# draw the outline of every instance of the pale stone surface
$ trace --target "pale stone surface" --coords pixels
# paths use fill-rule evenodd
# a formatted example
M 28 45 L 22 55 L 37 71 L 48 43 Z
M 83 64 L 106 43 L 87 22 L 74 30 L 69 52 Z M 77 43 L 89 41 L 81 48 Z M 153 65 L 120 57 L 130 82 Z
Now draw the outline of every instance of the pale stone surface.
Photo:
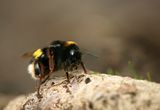
M 114 76 L 110 75 L 102 74 L 96 74 L 90 71 L 87 75 L 81 72 L 76 73 L 78 74 L 70 75 L 71 79 L 69 84 L 65 81 L 65 77 L 62 77 L 51 79 L 41 86 L 41 90 L 40 93 L 41 93 L 43 97 L 42 99 L 38 99 L 36 96 L 36 92 L 32 93 L 27 96 L 22 96 L 18 97 L 10 102 L 6 107 L 5 110 L 60 110 L 113 110 L 160 110 L 160 84 L 155 83 L 146 81 L 144 80 L 137 80 L 127 77 Z

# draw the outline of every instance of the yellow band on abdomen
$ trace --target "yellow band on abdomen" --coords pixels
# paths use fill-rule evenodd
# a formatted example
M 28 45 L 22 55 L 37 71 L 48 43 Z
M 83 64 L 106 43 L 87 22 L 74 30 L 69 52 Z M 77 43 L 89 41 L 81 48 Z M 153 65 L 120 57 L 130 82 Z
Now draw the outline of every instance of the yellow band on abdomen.
M 33 57 L 36 59 L 42 55 L 43 53 L 41 49 L 37 49 L 33 54 Z

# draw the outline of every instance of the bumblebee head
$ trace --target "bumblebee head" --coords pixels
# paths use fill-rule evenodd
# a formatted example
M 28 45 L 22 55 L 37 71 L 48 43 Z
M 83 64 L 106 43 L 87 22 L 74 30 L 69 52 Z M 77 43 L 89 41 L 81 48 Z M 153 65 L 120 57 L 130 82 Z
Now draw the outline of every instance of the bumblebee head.
M 72 41 L 67 41 L 67 44 L 65 46 L 66 50 L 65 48 L 65 52 L 64 56 L 65 54 L 65 59 L 68 66 L 72 65 L 76 65 L 80 63 L 81 59 L 81 55 L 82 55 L 78 46 L 76 45 L 78 44 Z

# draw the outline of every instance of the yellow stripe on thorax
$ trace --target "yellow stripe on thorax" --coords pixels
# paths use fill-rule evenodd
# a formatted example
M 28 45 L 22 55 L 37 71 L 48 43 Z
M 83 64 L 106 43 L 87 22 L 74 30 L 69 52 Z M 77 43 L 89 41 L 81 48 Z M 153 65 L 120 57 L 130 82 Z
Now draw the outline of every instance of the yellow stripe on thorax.
M 33 57 L 36 59 L 42 55 L 43 53 L 41 49 L 37 49 L 33 54 Z
M 68 46 L 73 44 L 77 45 L 77 43 L 73 41 L 66 41 L 65 44 L 65 46 Z

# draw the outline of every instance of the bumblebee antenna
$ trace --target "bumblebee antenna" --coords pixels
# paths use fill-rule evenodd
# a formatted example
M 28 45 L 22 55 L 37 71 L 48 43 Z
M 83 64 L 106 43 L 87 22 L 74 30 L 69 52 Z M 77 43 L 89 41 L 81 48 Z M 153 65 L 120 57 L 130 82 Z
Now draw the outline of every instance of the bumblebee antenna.
M 99 58 L 99 56 L 95 54 L 92 54 L 94 53 L 89 51 L 86 49 L 82 48 L 82 53 L 85 54 L 90 55 L 96 58 Z

